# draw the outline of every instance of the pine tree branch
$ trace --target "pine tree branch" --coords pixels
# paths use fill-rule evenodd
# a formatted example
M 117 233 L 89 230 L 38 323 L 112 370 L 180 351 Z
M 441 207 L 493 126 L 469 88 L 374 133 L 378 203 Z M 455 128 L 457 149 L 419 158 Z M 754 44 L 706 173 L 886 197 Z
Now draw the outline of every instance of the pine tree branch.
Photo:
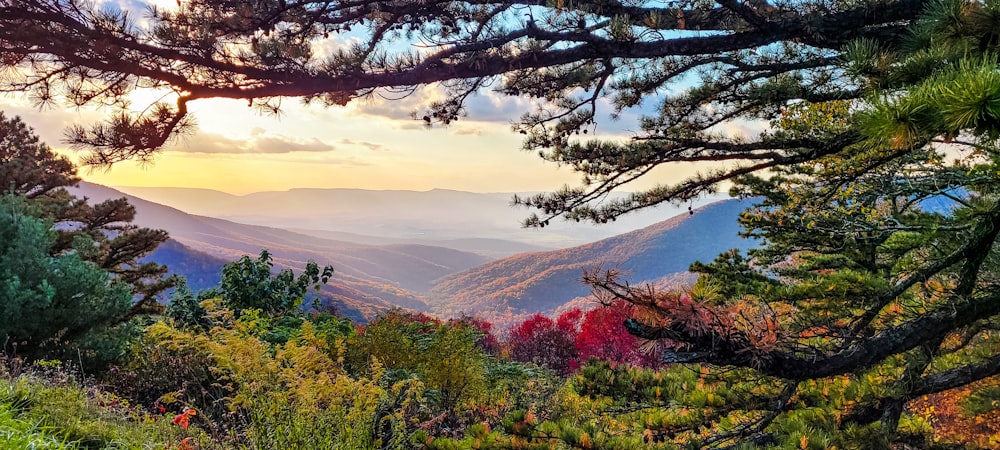
M 752 344 L 753 340 L 744 332 L 727 328 L 720 329 L 724 324 L 708 324 L 697 329 L 690 328 L 682 321 L 663 326 L 651 326 L 630 318 L 624 324 L 629 333 L 641 338 L 651 340 L 666 339 L 684 345 L 687 351 L 709 352 L 706 363 L 754 368 L 763 374 L 787 379 L 800 380 L 823 378 L 852 372 L 870 367 L 893 355 L 905 352 L 959 328 L 1000 313 L 1000 294 L 982 294 L 976 297 L 961 300 L 938 308 L 902 324 L 884 329 L 869 338 L 856 341 L 844 348 L 829 353 L 805 345 L 798 351 L 789 351 L 778 348 L 771 350 L 761 349 Z M 618 283 L 613 280 L 587 279 L 589 284 L 618 298 L 647 305 L 649 301 L 637 299 L 643 295 L 642 291 Z

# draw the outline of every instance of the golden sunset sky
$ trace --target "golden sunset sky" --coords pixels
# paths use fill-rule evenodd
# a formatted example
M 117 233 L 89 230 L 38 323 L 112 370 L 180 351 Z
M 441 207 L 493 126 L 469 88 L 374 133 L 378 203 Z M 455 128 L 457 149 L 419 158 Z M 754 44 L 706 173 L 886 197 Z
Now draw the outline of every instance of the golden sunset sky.
M 244 101 L 209 99 L 188 104 L 199 130 L 164 149 L 151 164 L 121 163 L 106 171 L 81 168 L 81 176 L 88 181 L 110 186 L 191 187 L 214 189 L 236 194 L 303 187 L 424 190 L 440 188 L 481 192 L 551 191 L 565 184 L 576 185 L 580 177 L 521 149 L 521 136 L 511 130 L 510 123 L 535 106 L 525 99 L 502 97 L 486 91 L 468 104 L 469 117 L 445 128 L 426 128 L 421 121 L 412 119 L 411 113 L 432 102 L 439 94 L 435 87 L 427 87 L 402 100 L 356 101 L 345 107 L 302 106 L 297 99 L 284 99 L 281 117 L 264 116 Z M 8 115 L 19 115 L 52 147 L 74 159 L 78 156 L 63 143 L 63 131 L 72 124 L 93 124 L 115 111 L 51 106 L 40 109 L 24 96 L 0 97 L 0 108 Z M 628 138 L 637 128 L 636 113 L 626 112 L 620 121 L 600 120 L 596 129 L 597 137 Z M 631 188 L 639 189 L 695 173 L 691 166 L 662 169 Z M 141 11 L 148 2 L 163 7 L 176 6 L 175 0 L 104 0 L 104 5 Z M 144 108 L 165 93 L 145 91 L 131 94 L 134 109 Z M 334 41 L 317 45 L 338 45 Z
M 510 123 L 533 106 L 521 99 L 499 97 L 489 92 L 471 101 L 468 118 L 446 127 L 426 128 L 421 120 L 414 120 L 409 113 L 430 102 L 436 90 L 429 88 L 405 100 L 360 101 L 344 107 L 303 106 L 297 99 L 285 99 L 280 116 L 263 115 L 244 101 L 209 99 L 188 104 L 199 130 L 165 147 L 150 164 L 120 163 L 108 170 L 81 167 L 80 173 L 84 180 L 108 186 L 183 187 L 209 188 L 236 194 L 297 188 L 346 188 L 424 190 L 439 188 L 481 192 L 549 191 L 578 183 L 579 176 L 520 149 L 522 136 L 512 131 Z M 20 115 L 48 145 L 75 160 L 79 155 L 63 142 L 64 131 L 72 124 L 94 124 L 114 110 L 63 108 L 58 105 L 40 108 L 25 97 L 0 98 L 0 107 L 8 116 Z M 607 137 L 627 138 L 636 121 L 625 119 L 598 125 L 598 132 L 605 128 Z M 666 169 L 635 187 L 640 188 L 691 173 L 691 168 Z M 154 96 L 148 91 L 133 94 L 135 108 L 146 106 Z
M 208 100 L 192 105 L 200 130 L 167 148 L 150 164 L 125 163 L 116 165 L 110 171 L 84 169 L 81 173 L 87 181 L 114 186 L 173 186 L 210 188 L 238 194 L 266 190 L 283 190 L 296 187 L 344 187 L 374 189 L 420 189 L 444 188 L 477 191 L 548 190 L 567 182 L 574 182 L 576 177 L 520 150 L 520 139 L 503 123 L 464 123 L 445 129 L 424 129 L 423 125 L 409 120 L 385 118 L 342 108 L 334 109 L 288 107 L 280 118 L 262 117 L 245 106 L 245 102 Z M 34 126 L 54 148 L 65 148 L 59 140 L 67 122 L 43 120 Z M 48 112 L 22 114 L 32 123 L 31 117 Z M 73 158 L 73 151 L 64 151 Z M 60 112 L 59 116 L 74 114 Z

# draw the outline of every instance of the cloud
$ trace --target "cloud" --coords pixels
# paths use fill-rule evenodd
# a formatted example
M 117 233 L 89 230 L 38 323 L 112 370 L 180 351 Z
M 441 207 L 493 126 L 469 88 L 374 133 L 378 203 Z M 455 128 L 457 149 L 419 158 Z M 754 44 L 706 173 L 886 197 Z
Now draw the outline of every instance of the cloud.
M 516 121 L 526 112 L 533 111 L 536 107 L 533 101 L 524 97 L 510 96 L 491 91 L 484 91 L 469 98 L 466 104 L 466 109 L 468 113 L 468 119 L 483 122 L 500 122 L 504 124 L 509 124 Z
M 427 126 L 421 121 L 412 121 L 409 123 L 402 123 L 396 126 L 396 129 L 403 130 L 427 130 L 432 129 Z
M 352 108 L 357 113 L 402 121 L 413 121 L 413 114 L 422 115 L 432 103 L 446 99 L 445 87 L 438 85 L 420 87 L 408 94 L 402 93 L 381 92 L 366 100 L 362 100 L 352 103 Z M 467 116 L 461 119 L 482 122 L 497 122 L 508 124 L 516 120 L 525 112 L 534 109 L 533 101 L 525 98 L 507 96 L 485 89 L 466 99 L 465 108 Z
M 343 138 L 337 143 L 341 144 L 354 146 L 358 146 L 366 148 L 372 151 L 383 151 L 387 150 L 384 145 L 371 142 L 363 141 L 357 141 L 345 138 Z
M 355 158 L 319 157 L 321 158 L 282 158 L 281 162 L 288 162 L 314 164 L 344 166 L 359 167 L 374 166 L 372 163 Z
M 444 99 L 443 91 L 439 88 L 423 86 L 408 94 L 390 92 L 381 90 L 369 98 L 365 98 L 353 101 L 349 107 L 354 111 L 361 114 L 397 120 L 413 121 L 413 112 L 421 111 L 433 102 Z
M 509 130 L 511 124 L 519 121 L 522 115 L 529 112 L 536 112 L 545 107 L 540 100 L 504 95 L 486 88 L 466 100 L 465 108 L 466 116 L 450 126 L 450 134 L 458 136 L 481 136 L 494 126 Z M 391 121 L 394 128 L 401 130 L 414 130 L 427 129 L 420 118 L 432 102 L 445 99 L 444 87 L 438 86 L 423 86 L 409 95 L 388 99 L 377 96 L 351 104 L 349 108 L 356 114 L 378 117 Z M 662 100 L 661 96 L 651 96 L 643 104 L 620 112 L 617 119 L 610 116 L 615 107 L 608 98 L 598 99 L 596 123 L 589 131 L 603 135 L 631 137 L 641 132 L 640 117 L 648 115 L 655 115 Z M 418 118 L 412 117 L 415 111 Z M 440 128 L 436 123 L 433 128 Z
M 170 147 L 170 151 L 189 153 L 227 154 L 276 154 L 299 153 L 317 153 L 330 152 L 337 149 L 333 146 L 325 143 L 316 138 L 304 140 L 278 135 L 267 135 L 256 129 L 251 131 L 251 137 L 247 139 L 234 139 L 215 134 L 201 132 L 194 136 L 185 138 L 179 143 Z
M 74 124 L 88 126 L 105 119 L 103 113 L 84 109 L 73 111 L 67 110 L 58 105 L 37 108 L 21 95 L 16 97 L 0 97 L 0 108 L 8 118 L 16 116 L 21 117 L 26 124 L 33 128 L 42 141 L 54 148 L 66 148 L 65 139 L 66 128 Z
M 481 127 L 475 126 L 471 126 L 467 124 L 464 126 L 460 125 L 455 127 L 452 132 L 453 135 L 464 136 L 483 136 L 483 131 Z
M 711 132 L 720 133 L 730 138 L 753 139 L 757 139 L 764 131 L 769 131 L 771 127 L 767 121 L 759 120 L 735 119 L 717 125 L 708 130 Z

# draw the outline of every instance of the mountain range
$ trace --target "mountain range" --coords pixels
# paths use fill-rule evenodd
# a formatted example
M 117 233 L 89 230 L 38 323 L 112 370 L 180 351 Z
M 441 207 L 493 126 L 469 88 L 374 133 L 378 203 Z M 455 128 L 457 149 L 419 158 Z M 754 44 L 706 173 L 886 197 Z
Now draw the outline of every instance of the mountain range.
M 755 243 L 740 237 L 737 216 L 750 205 L 749 201 L 725 200 L 708 205 L 641 229 L 577 247 L 543 252 L 526 253 L 490 262 L 446 277 L 438 281 L 427 295 L 433 311 L 447 315 L 465 313 L 494 318 L 508 316 L 516 317 L 533 312 L 551 313 L 574 299 L 588 295 L 590 289 L 581 283 L 582 272 L 615 269 L 632 283 L 651 282 L 690 282 L 692 277 L 685 276 L 691 263 L 700 260 L 708 263 L 723 251 L 735 248 L 745 250 Z
M 322 290 L 322 300 L 350 318 L 362 321 L 389 308 L 400 307 L 448 316 L 469 313 L 500 321 L 536 312 L 550 313 L 588 294 L 588 289 L 580 283 L 583 270 L 617 268 L 632 282 L 673 280 L 691 281 L 686 268 L 696 260 L 706 261 L 731 248 L 745 249 L 753 243 L 738 237 L 737 217 L 750 203 L 733 200 L 720 201 L 629 232 L 577 246 L 550 250 L 536 243 L 484 236 L 481 228 L 446 230 L 438 227 L 423 235 L 403 234 L 393 236 L 383 228 L 377 233 L 358 233 L 330 229 L 318 220 L 283 220 L 300 225 L 293 230 L 240 222 L 186 212 L 99 185 L 82 183 L 73 193 L 97 201 L 125 196 L 137 209 L 136 224 L 168 231 L 173 239 L 148 258 L 166 264 L 176 273 L 186 276 L 192 289 L 200 289 L 218 284 L 220 268 L 227 262 L 268 249 L 278 267 L 299 270 L 310 260 L 335 266 L 335 276 Z M 406 223 L 393 215 L 395 206 L 406 199 L 378 202 L 364 214 L 375 223 Z M 228 212 L 222 205 L 233 198 L 215 191 L 161 190 L 174 193 L 180 198 L 192 193 L 205 194 L 201 205 L 216 202 L 220 213 Z M 429 191 L 435 202 L 444 201 L 444 197 L 482 199 L 481 194 Z M 496 220 L 505 213 L 492 213 L 474 220 L 463 212 L 465 223 Z M 353 198 L 391 198 L 394 191 L 374 191 Z M 411 203 L 426 203 L 417 193 L 403 195 Z M 362 205 L 346 206 L 333 204 L 331 210 L 364 209 Z M 426 217 L 413 219 L 425 226 L 432 222 Z M 259 196 L 258 208 L 271 208 Z M 291 214 L 302 214 L 293 207 L 283 206 Z M 312 205 L 315 211 L 324 211 L 324 205 Z M 413 217 L 412 210 L 403 217 Z
M 367 245 L 321 238 L 271 227 L 243 224 L 210 217 L 194 215 L 169 207 L 124 194 L 114 189 L 82 182 L 72 193 L 96 202 L 112 198 L 126 197 L 136 209 L 136 225 L 167 230 L 172 239 L 189 250 L 183 250 L 174 244 L 157 252 L 172 251 L 176 254 L 166 256 L 175 261 L 186 259 L 204 260 L 206 255 L 216 260 L 233 261 L 245 255 L 257 255 L 261 249 L 269 249 L 278 267 L 301 270 L 310 259 L 322 265 L 331 264 L 335 267 L 334 278 L 323 288 L 327 298 L 342 313 L 353 318 L 361 318 L 395 306 L 426 311 L 427 306 L 416 292 L 427 290 L 437 278 L 487 262 L 489 257 L 448 248 L 414 244 Z M 176 272 L 187 277 L 205 277 L 201 272 Z M 155 253 L 150 259 L 157 260 L 162 257 Z M 212 267 L 212 264 L 200 264 L 196 267 Z M 177 256 L 176 252 L 186 252 L 187 256 Z
M 197 215 L 214 217 L 240 223 L 290 229 L 331 239 L 370 243 L 417 243 L 477 252 L 491 249 L 490 242 L 501 241 L 501 245 L 492 247 L 491 257 L 509 256 L 517 252 L 569 247 L 588 243 L 648 226 L 686 210 L 687 206 L 696 207 L 722 198 L 717 196 L 684 206 L 666 205 L 625 216 L 614 222 L 598 226 L 572 222 L 554 221 L 543 229 L 523 229 L 520 224 L 529 213 L 527 209 L 511 207 L 510 203 L 515 194 L 527 195 L 532 193 L 478 193 L 441 189 L 422 191 L 344 189 L 296 189 L 236 195 L 207 189 L 177 188 L 115 187 L 121 192 Z M 534 246 L 530 248 L 509 246 L 513 242 Z M 326 233 L 346 233 L 350 236 Z

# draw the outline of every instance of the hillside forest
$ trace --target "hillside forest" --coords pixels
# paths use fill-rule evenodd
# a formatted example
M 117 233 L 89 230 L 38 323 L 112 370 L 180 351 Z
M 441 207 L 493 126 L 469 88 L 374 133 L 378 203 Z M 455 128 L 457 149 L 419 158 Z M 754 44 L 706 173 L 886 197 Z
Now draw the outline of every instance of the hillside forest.
M 678 288 L 643 282 L 614 267 L 580 272 L 591 300 L 549 315 L 527 315 L 504 327 L 454 308 L 435 315 L 394 307 L 353 322 L 316 294 L 339 275 L 335 261 L 310 261 L 293 268 L 277 265 L 269 249 L 256 249 L 222 265 L 217 285 L 196 289 L 148 256 L 169 238 L 168 232 L 136 225 L 136 207 L 122 197 L 89 203 L 67 190 L 81 182 L 75 164 L 46 145 L 20 117 L 0 117 L 0 447 L 23 449 L 917 449 L 1000 448 L 1000 158 L 1000 0 L 701 1 L 528 0 L 406 1 L 182 0 L 136 19 L 129 10 L 74 0 L 0 0 L 0 91 L 29 97 L 40 106 L 69 105 L 106 115 L 97 124 L 68 126 L 65 138 L 89 167 L 107 168 L 124 161 L 151 161 L 172 140 L 194 130 L 198 100 L 235 99 L 273 115 L 287 98 L 332 108 L 428 88 L 438 94 L 412 114 L 421 127 L 446 127 L 467 118 L 478 95 L 524 100 L 524 114 L 512 124 L 529 151 L 580 175 L 580 185 L 512 200 L 533 210 L 523 225 L 542 229 L 559 220 L 600 224 L 661 203 L 680 205 L 722 190 L 746 203 L 736 224 L 757 247 L 725 251 L 713 259 L 687 262 L 691 282 Z M 631 136 L 593 135 L 610 118 L 632 121 Z M 130 94 L 150 90 L 164 94 L 137 109 Z M 622 194 L 634 180 L 651 177 L 663 182 Z M 749 135 L 731 133 L 735 123 L 761 130 Z M 690 175 L 669 177 L 657 169 L 679 167 Z M 472 294 L 470 306 L 488 308 Z M 527 272 L 549 269 L 522 263 Z

